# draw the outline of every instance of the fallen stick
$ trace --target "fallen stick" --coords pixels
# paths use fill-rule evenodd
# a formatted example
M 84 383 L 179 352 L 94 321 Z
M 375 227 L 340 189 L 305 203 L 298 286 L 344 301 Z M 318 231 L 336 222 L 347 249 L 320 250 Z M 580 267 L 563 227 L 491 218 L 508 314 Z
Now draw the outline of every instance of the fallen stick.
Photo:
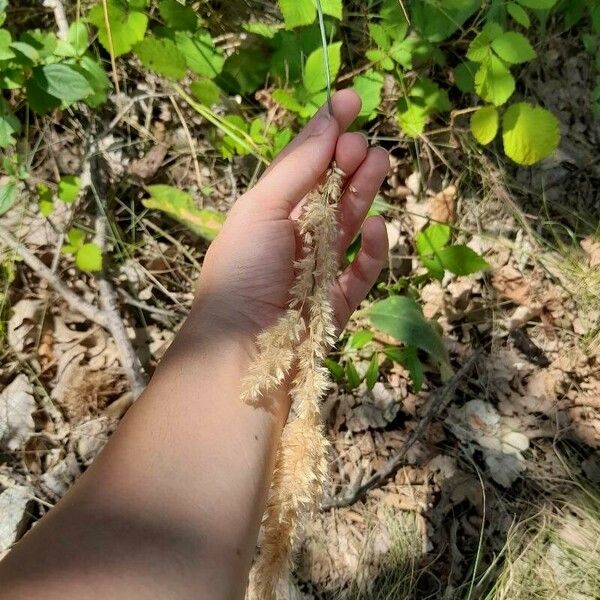
M 454 397 L 454 393 L 459 383 L 470 374 L 481 354 L 481 349 L 472 354 L 464 365 L 440 388 L 433 394 L 426 412 L 401 449 L 380 469 L 363 482 L 361 477 L 344 493 L 324 501 L 321 506 L 321 510 L 351 506 L 366 495 L 368 491 L 383 484 L 396 473 L 403 463 L 408 451 L 421 437 L 429 423 L 444 410 Z

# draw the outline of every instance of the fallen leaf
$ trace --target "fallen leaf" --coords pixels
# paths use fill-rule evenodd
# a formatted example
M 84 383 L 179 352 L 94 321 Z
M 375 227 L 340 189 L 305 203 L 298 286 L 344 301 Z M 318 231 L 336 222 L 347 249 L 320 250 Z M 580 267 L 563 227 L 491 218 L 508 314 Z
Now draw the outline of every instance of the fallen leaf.
M 28 507 L 32 500 L 32 495 L 27 487 L 17 485 L 4 490 L 0 495 L 0 559 L 24 533 L 31 515 L 28 511 Z
M 8 321 L 7 332 L 8 343 L 15 352 L 20 353 L 24 351 L 25 347 L 32 343 L 35 338 L 35 326 L 39 318 L 42 307 L 42 301 L 38 299 L 30 299 L 24 298 L 13 305 L 11 309 L 11 315 Z
M 438 222 L 450 224 L 455 220 L 455 212 L 457 189 L 454 185 L 450 185 L 442 191 L 435 195 L 429 202 L 429 216 L 434 222 Z
M 34 421 L 32 416 L 36 409 L 36 403 L 34 398 L 32 385 L 24 374 L 20 374 L 0 393 L 0 447 L 13 451 L 19 449 L 30 438 L 34 431 Z
M 530 305 L 532 300 L 532 295 L 531 288 L 525 277 L 515 268 L 509 265 L 505 266 L 497 270 L 492 273 L 491 281 L 495 290 L 503 297 L 518 305 Z

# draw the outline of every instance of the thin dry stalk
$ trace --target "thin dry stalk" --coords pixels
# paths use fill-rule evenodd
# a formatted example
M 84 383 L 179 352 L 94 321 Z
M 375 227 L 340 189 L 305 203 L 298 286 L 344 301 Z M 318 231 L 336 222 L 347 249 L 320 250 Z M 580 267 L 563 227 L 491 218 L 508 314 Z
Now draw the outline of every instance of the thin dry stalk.
M 320 401 L 329 386 L 328 371 L 322 364 L 335 338 L 335 330 L 330 294 L 337 267 L 335 247 L 338 202 L 341 195 L 343 174 L 334 164 L 321 187 L 309 195 L 298 223 L 299 233 L 303 243 L 303 256 L 296 264 L 296 278 L 291 291 L 290 308 L 274 327 L 261 334 L 257 340 L 258 354 L 244 382 L 243 400 L 254 402 L 283 382 L 294 367 L 295 373 L 290 392 L 297 414 L 296 419 L 286 426 L 280 445 L 264 523 L 264 539 L 256 568 L 256 580 L 260 598 L 274 598 L 276 585 L 280 577 L 290 567 L 292 550 L 305 521 L 319 505 L 326 476 L 328 446 L 320 413 Z

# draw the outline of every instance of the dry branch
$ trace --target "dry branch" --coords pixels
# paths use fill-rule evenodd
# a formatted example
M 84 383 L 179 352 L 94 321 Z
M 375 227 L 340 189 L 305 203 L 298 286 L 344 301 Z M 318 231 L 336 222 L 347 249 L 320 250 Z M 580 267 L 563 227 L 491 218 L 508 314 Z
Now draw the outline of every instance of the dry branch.
M 369 490 L 382 485 L 397 472 L 402 465 L 409 449 L 420 439 L 429 423 L 443 411 L 453 399 L 455 390 L 461 381 L 468 376 L 475 366 L 482 351 L 475 351 L 467 361 L 452 377 L 448 382 L 434 393 L 427 407 L 427 411 L 409 437 L 405 444 L 387 463 L 364 482 L 361 477 L 350 487 L 346 493 L 333 497 L 322 504 L 322 510 L 351 506 L 366 495 Z

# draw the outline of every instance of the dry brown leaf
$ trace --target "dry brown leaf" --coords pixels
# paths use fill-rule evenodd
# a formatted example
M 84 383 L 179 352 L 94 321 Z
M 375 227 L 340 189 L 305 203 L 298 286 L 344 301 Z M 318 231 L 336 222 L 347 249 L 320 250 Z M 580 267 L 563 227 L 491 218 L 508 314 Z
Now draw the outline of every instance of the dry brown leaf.
M 589 266 L 592 267 L 596 267 L 600 266 L 600 240 L 596 239 L 592 237 L 586 237 L 581 243 L 582 248 L 586 254 Z
M 491 280 L 494 289 L 503 297 L 518 305 L 532 305 L 532 293 L 531 288 L 526 278 L 517 269 L 510 265 L 505 266 L 493 272 Z
M 8 343 L 13 350 L 18 353 L 22 352 L 30 345 L 34 342 L 36 335 L 36 329 L 35 327 L 39 320 L 43 304 L 40 299 L 32 299 L 24 298 L 11 307 L 11 315 L 8 321 L 7 332 Z
M 454 222 L 455 216 L 457 189 L 454 185 L 450 185 L 442 191 L 437 194 L 430 200 L 428 214 L 432 221 L 450 224 Z

